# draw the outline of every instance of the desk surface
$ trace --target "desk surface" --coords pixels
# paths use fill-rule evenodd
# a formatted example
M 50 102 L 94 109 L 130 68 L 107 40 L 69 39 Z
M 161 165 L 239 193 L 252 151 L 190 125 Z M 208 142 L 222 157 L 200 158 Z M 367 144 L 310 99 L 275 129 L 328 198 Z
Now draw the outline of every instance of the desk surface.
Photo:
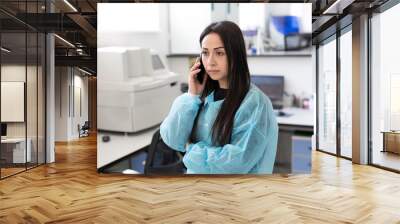
M 396 130 L 397 131 L 381 131 L 381 133 L 388 134 L 400 134 L 400 131 Z
M 127 134 L 107 132 L 98 132 L 97 137 L 97 168 L 100 168 L 113 162 L 121 158 L 139 150 L 149 145 L 151 142 L 152 137 L 154 133 L 159 127 L 157 127 L 135 134 Z M 111 139 L 107 142 L 103 142 L 102 138 L 107 135 Z
M 4 138 L 6 139 L 1 139 L 1 143 L 15 143 L 24 142 L 25 140 L 25 138 Z M 28 138 L 27 141 L 30 141 L 30 138 Z
M 314 111 L 312 110 L 297 108 L 283 108 L 282 111 L 286 113 L 289 116 L 277 116 L 276 115 L 278 124 L 293 125 L 304 126 L 308 126 L 313 127 L 314 125 Z

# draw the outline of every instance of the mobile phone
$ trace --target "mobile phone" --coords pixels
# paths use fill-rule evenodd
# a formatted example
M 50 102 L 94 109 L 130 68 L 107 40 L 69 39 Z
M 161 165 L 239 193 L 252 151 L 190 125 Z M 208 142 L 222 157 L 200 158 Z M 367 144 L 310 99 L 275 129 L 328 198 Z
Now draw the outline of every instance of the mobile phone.
M 201 55 L 200 56 L 200 64 L 199 69 L 201 69 L 199 73 L 198 72 L 196 79 L 197 77 L 197 80 L 201 83 L 203 83 L 204 78 L 206 70 L 205 72 L 205 70 L 204 66 L 202 62 Z

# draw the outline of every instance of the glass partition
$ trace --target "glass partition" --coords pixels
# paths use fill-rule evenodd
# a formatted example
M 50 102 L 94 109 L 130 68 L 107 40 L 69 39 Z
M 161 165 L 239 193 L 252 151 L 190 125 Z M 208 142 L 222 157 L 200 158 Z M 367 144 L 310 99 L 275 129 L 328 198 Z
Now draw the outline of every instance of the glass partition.
M 332 39 L 326 43 L 321 44 L 318 49 L 318 88 L 319 95 L 318 100 L 318 113 L 319 118 L 318 129 L 318 149 L 327 152 L 336 154 L 336 134 L 337 130 L 336 123 L 336 57 L 336 40 L 333 36 Z
M 371 20 L 372 38 L 372 50 L 371 97 L 370 101 L 371 107 L 371 123 L 370 128 L 372 144 L 371 159 L 372 164 L 387 168 L 394 170 L 400 171 L 400 102 L 399 98 L 400 94 L 400 65 L 398 61 L 398 52 L 400 52 L 400 46 L 398 43 L 398 34 L 400 30 L 398 23 L 400 20 L 400 3 L 379 14 L 374 14 Z
M 1 50 L 0 65 L 1 69 L 0 78 L 1 83 L 0 87 L 1 93 L 0 106 L 1 116 L 0 173 L 0 178 L 4 178 L 11 175 L 21 172 L 45 162 L 45 65 L 46 55 L 45 48 L 46 42 L 44 33 L 43 33 L 13 17 L 12 14 L 6 14 L 0 11 L 0 42 Z M 45 10 L 43 7 L 45 1 L 19 1 L 15 9 L 18 16 L 24 16 L 24 13 L 41 13 Z M 1 2 L 0 7 L 11 7 L 16 5 L 9 2 Z
M 45 150 L 45 110 L 45 105 L 46 83 L 45 74 L 46 56 L 45 45 L 46 43 L 45 34 L 39 32 L 38 37 L 38 61 L 37 68 L 38 72 L 37 77 L 38 86 L 37 84 L 38 95 L 37 99 L 38 103 L 37 108 L 37 121 L 38 126 L 37 127 L 38 131 L 37 140 L 37 146 L 38 150 L 37 151 L 38 155 L 37 157 L 37 161 L 39 165 L 45 163 L 45 157 L 46 159 Z
M 27 127 L 26 122 L 26 80 L 27 70 L 26 61 L 27 57 L 26 50 L 26 32 L 2 32 L 1 37 L 1 85 L 1 118 L 2 128 L 1 151 L 2 171 L 1 169 L 2 178 L 26 170 L 26 161 L 30 162 L 31 152 L 26 140 Z
M 340 150 L 341 155 L 348 158 L 352 158 L 352 38 L 351 25 L 348 31 L 342 34 L 340 38 L 340 123 L 340 145 L 341 143 Z
M 37 81 L 38 69 L 37 65 L 38 61 L 37 53 L 37 45 L 38 37 L 36 32 L 28 32 L 27 35 L 27 60 L 27 97 L 26 101 L 27 105 L 27 137 L 28 149 L 30 148 L 31 153 L 29 155 L 30 157 L 28 161 L 27 166 L 29 168 L 37 165 L 37 152 L 38 148 L 37 139 L 37 121 L 37 108 L 37 96 L 38 90 L 37 86 L 38 82 Z

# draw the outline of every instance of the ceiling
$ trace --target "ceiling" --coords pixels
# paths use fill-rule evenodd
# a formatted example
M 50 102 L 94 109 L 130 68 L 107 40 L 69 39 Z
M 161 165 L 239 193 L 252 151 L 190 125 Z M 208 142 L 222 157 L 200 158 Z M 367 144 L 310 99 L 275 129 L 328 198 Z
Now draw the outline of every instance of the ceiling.
M 55 39 L 55 45 L 56 65 L 78 66 L 95 74 L 96 72 L 97 22 L 97 3 L 102 1 L 90 0 L 70 0 L 66 2 L 62 0 L 47 0 L 47 6 L 45 0 L 23 0 L 0 0 L 0 18 L 2 34 L 2 46 L 6 46 L 13 51 L 5 56 L 2 51 L 3 60 L 16 61 L 23 59 L 27 52 L 27 58 L 33 58 L 37 49 L 36 41 L 31 40 L 35 35 L 28 35 L 27 41 L 36 43 L 28 43 L 25 50 L 25 31 L 32 32 L 49 32 L 53 32 L 57 35 Z M 39 44 L 39 48 L 44 47 Z
M 25 32 L 26 28 L 33 31 L 48 32 L 55 32 L 60 38 L 55 38 L 56 65 L 61 65 L 80 66 L 96 73 L 97 22 L 97 3 L 138 2 L 154 2 L 150 1 L 124 0 L 126 1 L 110 0 L 47 0 L 47 7 L 46 0 L 0 0 L 0 19 L 2 32 L 8 34 L 4 35 L 5 40 L 1 43 L 10 42 L 14 42 L 12 47 L 24 46 L 25 40 L 20 32 Z M 263 1 L 245 1 L 248 2 L 267 2 L 271 3 L 275 2 L 298 3 L 312 3 L 312 31 L 314 43 L 320 39 L 330 35 L 335 31 L 334 27 L 338 20 L 348 17 L 351 23 L 351 17 L 368 10 L 371 10 L 385 3 L 388 0 L 289 0 L 285 1 L 277 0 Z M 31 48 L 36 48 L 35 43 L 28 44 L 28 52 L 33 52 Z M 195 2 L 208 2 L 206 1 L 192 1 Z M 61 39 L 67 40 L 70 44 L 67 43 Z M 345 22 L 340 25 L 346 26 Z
M 312 23 L 312 27 L 313 45 L 325 39 L 335 33 L 339 28 L 339 30 L 351 24 L 353 18 L 367 12 L 372 12 L 379 7 L 389 0 L 311 0 L 313 11 Z

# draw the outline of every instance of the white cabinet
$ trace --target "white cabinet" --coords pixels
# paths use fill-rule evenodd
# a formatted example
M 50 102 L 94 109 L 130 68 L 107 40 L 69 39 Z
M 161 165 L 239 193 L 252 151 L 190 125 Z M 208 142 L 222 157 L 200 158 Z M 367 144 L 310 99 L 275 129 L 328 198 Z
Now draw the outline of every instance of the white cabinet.
M 279 125 L 279 129 L 278 146 L 275 161 L 273 173 L 311 173 L 311 137 L 309 136 L 310 132 L 309 128 L 305 128 L 301 126 L 285 125 Z M 304 136 L 297 135 L 297 133 L 302 133 Z M 311 130 L 312 133 L 312 127 Z
M 311 165 L 312 167 L 311 160 L 312 157 L 311 152 L 312 148 L 311 147 L 311 139 L 310 137 L 300 136 L 293 136 L 292 139 L 292 144 L 291 173 L 310 173 L 311 171 Z

